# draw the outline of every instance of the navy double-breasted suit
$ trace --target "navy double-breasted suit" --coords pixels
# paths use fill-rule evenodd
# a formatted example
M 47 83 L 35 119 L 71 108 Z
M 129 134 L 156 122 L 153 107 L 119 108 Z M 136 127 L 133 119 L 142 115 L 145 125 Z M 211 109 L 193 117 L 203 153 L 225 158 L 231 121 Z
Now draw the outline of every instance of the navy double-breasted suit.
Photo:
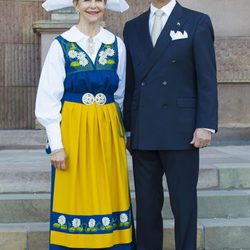
M 177 3 L 166 24 L 159 38 L 155 47 L 153 49 L 148 25 L 149 11 L 136 18 L 126 23 L 124 31 L 124 39 L 128 51 L 127 80 L 124 113 L 124 121 L 126 130 L 131 131 L 132 135 L 133 148 L 150 150 L 161 149 L 189 149 L 193 147 L 190 143 L 195 128 L 208 128 L 217 130 L 217 121 L 218 117 L 217 112 L 217 89 L 215 56 L 213 44 L 214 35 L 210 19 L 207 15 L 184 8 Z M 171 31 L 184 33 L 186 31 L 188 38 L 172 40 L 170 33 Z
M 149 28 L 149 22 L 150 10 L 125 24 L 124 33 L 124 39 L 127 50 L 127 75 L 124 108 L 124 122 L 126 131 L 131 132 L 133 164 L 136 192 L 137 250 L 162 250 L 163 244 L 163 233 L 162 210 L 164 198 L 164 191 L 162 185 L 162 176 L 166 175 L 171 206 L 175 222 L 175 240 L 176 250 L 196 250 L 197 222 L 197 187 L 199 167 L 199 150 L 190 144 L 196 127 L 217 130 L 218 122 L 218 110 L 216 68 L 214 45 L 214 35 L 210 18 L 206 15 L 183 7 L 177 2 L 154 47 L 152 45 Z

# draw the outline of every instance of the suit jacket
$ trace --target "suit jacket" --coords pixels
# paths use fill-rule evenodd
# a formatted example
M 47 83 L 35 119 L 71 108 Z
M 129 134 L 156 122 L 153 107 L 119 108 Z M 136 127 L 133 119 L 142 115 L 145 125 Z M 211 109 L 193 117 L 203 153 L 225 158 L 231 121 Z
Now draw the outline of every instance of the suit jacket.
M 124 39 L 127 50 L 127 73 L 126 88 L 124 106 L 124 123 L 126 131 L 130 131 L 132 139 L 132 148 L 144 150 L 175 150 L 192 149 L 194 148 L 190 143 L 196 128 L 208 128 L 217 130 L 218 120 L 218 110 L 216 68 L 214 45 L 214 35 L 210 18 L 206 15 L 183 7 L 177 2 L 170 16 L 159 37 L 155 47 L 153 48 L 149 31 L 149 17 L 150 11 L 144 13 L 138 17 L 127 22 L 124 29 Z M 172 40 L 177 31 L 186 34 L 187 38 Z

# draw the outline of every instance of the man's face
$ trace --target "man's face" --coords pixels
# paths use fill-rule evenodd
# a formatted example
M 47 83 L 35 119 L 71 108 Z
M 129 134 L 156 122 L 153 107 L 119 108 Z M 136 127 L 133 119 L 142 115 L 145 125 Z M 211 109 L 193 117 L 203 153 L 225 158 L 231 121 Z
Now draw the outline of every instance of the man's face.
M 156 5 L 156 6 L 160 5 L 163 6 L 170 2 L 172 0 L 151 0 L 152 4 Z

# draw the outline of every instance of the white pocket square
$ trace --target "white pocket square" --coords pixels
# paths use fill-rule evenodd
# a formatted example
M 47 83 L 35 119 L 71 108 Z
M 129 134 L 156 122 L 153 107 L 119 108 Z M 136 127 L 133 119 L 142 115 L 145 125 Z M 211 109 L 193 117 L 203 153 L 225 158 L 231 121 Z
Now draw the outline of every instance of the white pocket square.
M 170 35 L 172 39 L 173 40 L 171 41 L 180 39 L 184 39 L 188 38 L 188 35 L 186 31 L 183 32 L 183 33 L 179 31 L 176 32 L 172 30 L 170 33 Z

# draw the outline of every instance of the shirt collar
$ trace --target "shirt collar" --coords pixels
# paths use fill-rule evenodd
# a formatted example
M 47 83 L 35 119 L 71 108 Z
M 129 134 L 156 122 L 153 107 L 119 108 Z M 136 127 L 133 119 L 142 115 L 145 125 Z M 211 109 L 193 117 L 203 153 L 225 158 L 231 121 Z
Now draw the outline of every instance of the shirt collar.
M 70 42 L 79 42 L 82 40 L 87 40 L 89 37 L 83 33 L 74 25 L 68 31 L 64 32 L 61 36 L 65 39 Z M 92 38 L 95 40 L 97 40 L 105 44 L 112 44 L 115 40 L 115 36 L 110 32 L 102 27 L 101 26 L 99 33 Z
M 160 9 L 169 17 L 174 8 L 176 4 L 176 0 L 171 0 L 171 1 Z M 158 9 L 159 8 L 156 8 L 151 2 L 150 9 L 150 13 L 152 17 Z

